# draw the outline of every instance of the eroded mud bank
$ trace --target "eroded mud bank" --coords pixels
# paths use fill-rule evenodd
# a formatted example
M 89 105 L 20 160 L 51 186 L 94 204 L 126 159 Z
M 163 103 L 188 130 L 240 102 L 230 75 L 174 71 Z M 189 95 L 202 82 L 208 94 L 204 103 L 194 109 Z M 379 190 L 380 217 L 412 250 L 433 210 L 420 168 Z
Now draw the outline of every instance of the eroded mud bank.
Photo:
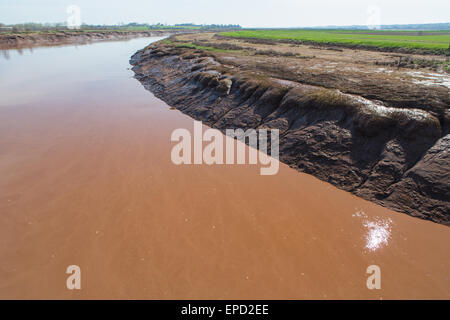
M 450 226 L 450 205 L 448 197 L 450 193 L 450 157 L 448 153 L 450 143 L 445 114 L 438 115 L 419 108 L 396 108 L 379 101 L 369 100 L 357 95 L 346 94 L 338 90 L 267 77 L 237 72 L 238 68 L 226 66 L 217 61 L 213 54 L 191 48 L 172 46 L 156 43 L 136 53 L 131 60 L 136 78 L 159 98 L 192 117 L 222 131 L 229 128 L 275 128 L 280 130 L 280 160 L 298 170 L 309 173 L 340 188 L 366 199 L 407 214 Z
M 99 31 L 97 32 L 71 32 L 35 33 L 0 34 L 0 49 L 4 50 L 9 49 L 13 49 L 28 48 L 42 46 L 50 46 L 72 44 L 85 44 L 98 41 L 105 41 L 123 40 L 141 37 L 164 36 L 170 34 L 165 31 L 104 31 L 106 32 Z

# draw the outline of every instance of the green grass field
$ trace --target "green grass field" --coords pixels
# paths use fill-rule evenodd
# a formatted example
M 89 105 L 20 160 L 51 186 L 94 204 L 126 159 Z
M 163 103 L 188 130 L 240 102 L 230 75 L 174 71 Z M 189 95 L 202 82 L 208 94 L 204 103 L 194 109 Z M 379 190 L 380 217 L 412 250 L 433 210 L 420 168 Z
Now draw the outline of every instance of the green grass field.
M 449 49 L 450 41 L 450 31 L 389 31 L 383 30 L 379 31 L 371 30 L 312 30 L 290 29 L 262 29 L 260 30 L 244 30 L 232 32 L 223 32 L 221 35 L 233 37 L 250 38 L 277 40 L 287 40 L 306 41 L 318 43 L 343 44 L 352 45 L 361 45 L 388 48 L 388 47 L 418 49 L 427 49 L 435 51 L 445 51 Z

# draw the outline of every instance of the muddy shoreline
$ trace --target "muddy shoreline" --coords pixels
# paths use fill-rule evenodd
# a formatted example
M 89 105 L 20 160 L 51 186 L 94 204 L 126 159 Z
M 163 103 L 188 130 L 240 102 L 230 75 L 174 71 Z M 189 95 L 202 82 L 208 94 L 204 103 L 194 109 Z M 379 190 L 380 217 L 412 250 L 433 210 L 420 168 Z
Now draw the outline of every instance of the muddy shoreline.
M 0 34 L 0 50 L 32 48 L 43 46 L 52 46 L 76 44 L 86 44 L 99 41 L 109 41 L 124 40 L 141 37 L 151 37 L 166 36 L 174 33 L 175 32 L 161 31 L 155 30 L 157 31 L 107 31 L 85 32 L 69 32 L 35 33 Z
M 319 86 L 255 73 L 243 72 L 242 64 L 225 64 L 223 59 L 231 56 L 233 52 L 222 53 L 160 42 L 137 52 L 131 59 L 136 78 L 159 98 L 193 118 L 222 131 L 229 128 L 272 128 L 280 130 L 280 160 L 298 170 L 315 176 L 353 194 L 403 213 L 450 226 L 450 204 L 447 196 L 450 192 L 450 180 L 448 169 L 450 165 L 448 123 L 447 90 L 438 88 L 429 90 L 426 98 L 430 103 L 424 107 L 399 108 L 388 100 L 392 94 L 408 100 L 407 91 L 390 92 L 392 87 L 380 92 L 381 99 L 369 99 L 363 95 L 350 94 L 329 85 Z M 408 99 L 414 102 L 414 93 Z M 241 57 L 232 55 L 235 61 Z

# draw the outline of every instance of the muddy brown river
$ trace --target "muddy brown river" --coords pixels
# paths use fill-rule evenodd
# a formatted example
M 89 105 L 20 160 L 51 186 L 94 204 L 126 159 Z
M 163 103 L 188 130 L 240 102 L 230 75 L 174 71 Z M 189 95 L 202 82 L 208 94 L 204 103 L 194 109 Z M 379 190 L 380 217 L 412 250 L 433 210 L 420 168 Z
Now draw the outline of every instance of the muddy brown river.
M 257 165 L 174 165 L 171 160 L 171 133 L 178 128 L 193 129 L 193 120 L 157 99 L 134 79 L 128 61 L 133 53 L 156 39 L 143 38 L 122 42 L 105 42 L 82 46 L 47 47 L 20 51 L 3 51 L 0 60 L 0 299 L 80 299 L 117 299 L 363 299 L 450 299 L 450 231 L 448 227 L 397 213 L 351 195 L 313 177 L 281 165 L 277 175 L 261 176 Z M 81 268 L 81 290 L 68 290 L 66 268 L 75 264 Z M 368 289 L 366 268 L 377 265 L 381 272 L 381 289 Z

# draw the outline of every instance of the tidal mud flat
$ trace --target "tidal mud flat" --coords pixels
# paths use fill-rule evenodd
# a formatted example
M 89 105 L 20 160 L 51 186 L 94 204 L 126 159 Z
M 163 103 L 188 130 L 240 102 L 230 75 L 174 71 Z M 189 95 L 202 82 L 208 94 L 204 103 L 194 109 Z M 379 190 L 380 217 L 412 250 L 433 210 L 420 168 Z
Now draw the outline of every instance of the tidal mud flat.
M 280 160 L 297 170 L 308 173 L 363 198 L 409 215 L 450 226 L 450 158 L 448 151 L 450 145 L 449 76 L 442 70 L 428 68 L 428 57 L 408 54 L 403 55 L 343 48 L 332 50 L 328 47 L 281 43 L 276 46 L 243 39 L 228 39 L 205 33 L 201 34 L 180 35 L 152 44 L 136 53 L 131 59 L 136 78 L 159 98 L 193 118 L 219 130 L 232 129 L 268 128 L 280 130 Z M 426 61 L 414 66 L 405 65 L 401 61 Z M 445 56 L 432 59 L 445 60 Z
M 36 32 L 5 34 L 0 34 L 0 50 L 30 48 L 34 47 L 47 46 L 68 45 L 73 44 L 86 44 L 101 41 L 111 41 L 124 40 L 142 37 L 153 37 L 166 36 L 175 32 L 160 31 L 156 30 L 154 31 L 105 31 L 85 32 L 81 31 L 65 32 L 61 31 L 57 32 Z

